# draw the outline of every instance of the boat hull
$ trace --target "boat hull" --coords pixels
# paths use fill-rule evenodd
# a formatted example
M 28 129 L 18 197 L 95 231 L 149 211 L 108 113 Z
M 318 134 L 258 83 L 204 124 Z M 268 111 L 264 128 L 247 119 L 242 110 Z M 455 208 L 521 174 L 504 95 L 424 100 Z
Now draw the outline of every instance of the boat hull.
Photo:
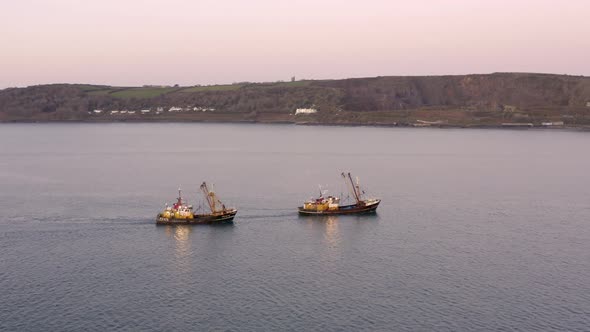
M 188 225 L 211 224 L 219 224 L 232 223 L 237 211 L 231 211 L 231 212 L 216 214 L 207 214 L 195 215 L 193 219 L 183 219 L 169 218 L 161 217 L 159 214 L 156 219 L 156 225 Z
M 365 214 L 376 213 L 377 208 L 381 201 L 376 201 L 378 202 L 372 204 L 363 206 L 353 205 L 342 206 L 335 210 L 325 210 L 323 211 L 307 210 L 300 206 L 298 209 L 300 215 L 318 215 L 322 216 L 329 215 L 344 215 Z

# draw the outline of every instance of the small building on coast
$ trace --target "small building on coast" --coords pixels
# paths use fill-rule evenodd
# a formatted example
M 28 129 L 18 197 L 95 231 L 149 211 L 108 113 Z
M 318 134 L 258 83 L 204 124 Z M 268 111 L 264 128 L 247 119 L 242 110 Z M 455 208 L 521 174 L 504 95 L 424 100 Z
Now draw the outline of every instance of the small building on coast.
M 564 126 L 564 121 L 556 121 L 552 122 L 542 122 L 542 124 L 541 125 L 545 127 L 560 126 Z
M 532 127 L 534 126 L 533 123 L 502 123 L 502 127 Z
M 317 109 L 313 108 L 299 108 L 295 110 L 295 115 L 302 114 L 312 114 L 317 113 Z

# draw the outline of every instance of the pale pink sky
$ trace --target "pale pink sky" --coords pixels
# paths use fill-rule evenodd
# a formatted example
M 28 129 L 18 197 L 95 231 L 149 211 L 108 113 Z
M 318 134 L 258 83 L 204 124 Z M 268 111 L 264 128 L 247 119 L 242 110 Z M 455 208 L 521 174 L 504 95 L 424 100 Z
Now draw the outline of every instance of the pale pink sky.
M 0 5 L 0 88 L 49 83 L 89 83 L 119 85 L 174 84 L 186 85 L 256 81 L 288 80 L 292 76 L 311 79 L 399 75 L 424 75 L 486 73 L 499 71 L 542 72 L 590 76 L 590 0 L 499 0 L 493 1 L 463 0 L 365 1 L 303 0 L 298 1 L 264 0 L 226 1 L 222 0 L 109 0 L 94 1 L 72 0 L 4 0 Z

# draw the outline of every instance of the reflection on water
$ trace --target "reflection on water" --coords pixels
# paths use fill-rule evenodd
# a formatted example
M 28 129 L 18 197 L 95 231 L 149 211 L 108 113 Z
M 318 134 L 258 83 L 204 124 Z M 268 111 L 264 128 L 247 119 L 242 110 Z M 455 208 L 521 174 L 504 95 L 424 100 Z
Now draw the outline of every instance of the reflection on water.
M 305 221 L 305 223 L 313 232 L 316 237 L 322 237 L 324 245 L 332 252 L 338 252 L 343 243 L 348 243 L 355 242 L 366 230 L 374 228 L 369 224 L 372 224 L 380 219 L 377 214 L 365 214 L 361 215 L 351 215 L 329 216 L 300 216 L 300 220 Z M 352 233 L 340 230 L 343 226 L 346 229 L 355 229 Z M 341 233 L 345 234 L 343 238 Z
M 340 238 L 338 230 L 338 216 L 329 216 L 324 219 L 325 227 L 324 237 L 327 244 L 331 247 L 336 247 L 340 241 Z
M 175 246 L 174 255 L 175 259 L 174 266 L 181 272 L 185 273 L 190 271 L 190 262 L 191 248 L 190 235 L 192 231 L 192 226 L 178 225 L 176 226 L 167 226 L 165 231 L 167 236 L 174 239 Z
M 338 216 L 316 216 L 312 217 L 306 216 L 300 216 L 300 218 L 304 218 L 307 225 L 308 225 L 319 237 L 320 233 L 323 238 L 324 242 L 328 248 L 337 248 L 341 240 L 339 232 L 339 221 Z

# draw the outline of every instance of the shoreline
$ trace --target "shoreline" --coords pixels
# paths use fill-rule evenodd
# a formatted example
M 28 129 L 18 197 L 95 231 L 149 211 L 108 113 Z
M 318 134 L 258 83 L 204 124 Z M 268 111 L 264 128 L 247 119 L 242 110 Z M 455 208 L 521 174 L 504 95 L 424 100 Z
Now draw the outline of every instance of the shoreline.
M 364 127 L 387 128 L 410 128 L 421 129 L 425 128 L 438 129 L 482 129 L 487 130 L 491 129 L 512 130 L 517 130 L 521 131 L 526 130 L 554 130 L 580 132 L 590 131 L 590 126 L 573 126 L 569 125 L 559 126 L 514 126 L 492 125 L 463 125 L 443 124 L 420 126 L 414 126 L 410 124 L 370 123 L 364 123 L 304 122 L 280 121 L 230 120 L 218 121 L 220 120 L 191 120 L 187 119 L 179 120 L 167 119 L 153 120 L 130 119 L 113 121 L 91 120 L 81 120 L 77 119 L 67 120 L 51 120 L 47 121 L 39 120 L 26 120 L 0 120 L 0 125 L 5 124 L 64 124 L 68 123 L 73 124 L 119 124 L 126 123 L 130 124 L 165 123 L 181 123 L 188 124 L 192 123 L 209 124 L 248 124 L 271 125 L 317 126 L 332 127 Z

